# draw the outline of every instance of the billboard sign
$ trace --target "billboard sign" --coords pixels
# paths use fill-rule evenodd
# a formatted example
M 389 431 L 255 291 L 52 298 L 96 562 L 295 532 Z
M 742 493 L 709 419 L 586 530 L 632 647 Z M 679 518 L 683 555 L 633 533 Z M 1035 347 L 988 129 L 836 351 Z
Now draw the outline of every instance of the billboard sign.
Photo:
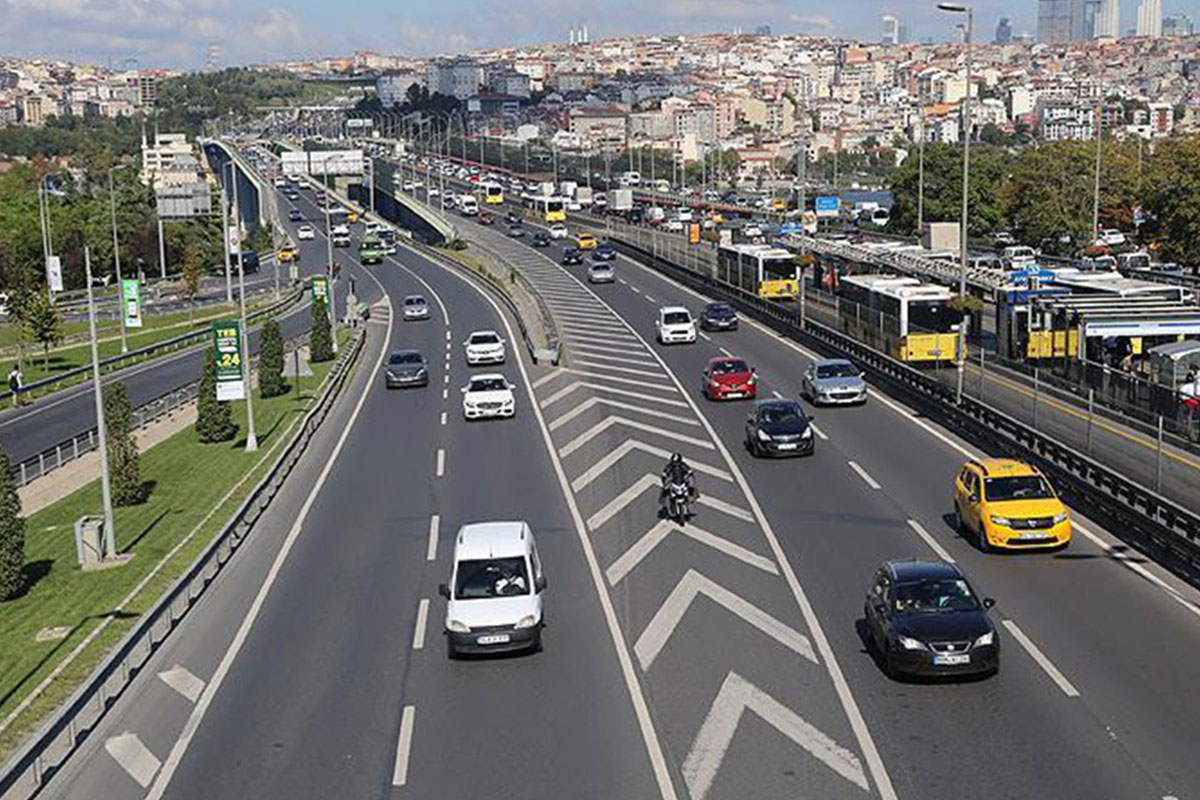
M 281 153 L 280 162 L 283 175 L 288 176 L 308 175 L 315 176 L 360 176 L 363 172 L 363 150 L 350 150 L 304 151 L 285 151 Z
M 212 322 L 212 327 L 214 344 L 216 388 L 216 398 L 219 402 L 245 399 L 245 384 L 240 344 L 240 323 L 237 319 Z
M 839 198 L 836 196 L 819 196 L 815 198 L 815 205 L 816 215 L 821 218 L 836 217 L 839 211 Z
M 128 328 L 132 327 L 139 328 L 143 326 L 142 313 L 140 307 L 140 285 L 138 279 L 122 279 L 121 286 L 121 312 L 124 317 L 124 325 Z
M 64 290 L 61 259 L 58 255 L 51 255 L 46 258 L 46 273 L 47 281 L 51 291 L 60 292 Z
M 311 296 L 314 303 L 319 300 L 324 301 L 328 306 L 329 300 L 329 296 L 328 275 L 314 275 L 312 279 Z

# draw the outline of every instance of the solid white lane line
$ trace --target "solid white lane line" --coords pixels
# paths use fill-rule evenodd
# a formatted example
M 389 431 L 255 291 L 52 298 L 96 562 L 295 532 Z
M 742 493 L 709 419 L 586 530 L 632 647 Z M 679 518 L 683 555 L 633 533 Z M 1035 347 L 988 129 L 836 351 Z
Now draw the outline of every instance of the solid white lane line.
M 942 560 L 949 563 L 955 563 L 955 559 L 949 554 L 919 522 L 913 519 L 908 519 L 907 524 L 935 553 Z
M 849 461 L 848 464 L 872 489 L 877 490 L 881 489 L 881 485 L 872 477 L 859 465 L 854 461 Z
M 1079 697 L 1079 692 L 1020 628 L 1010 619 L 1003 619 L 1002 623 L 1009 632 L 1062 691 L 1067 697 Z
M 415 706 L 410 705 L 403 708 L 393 776 L 393 786 L 406 786 L 415 718 Z
M 439 448 L 437 452 L 436 476 L 440 478 L 444 476 L 445 464 L 445 452 L 443 448 Z
M 157 776 L 145 800 L 161 800 L 176 770 L 215 696 L 246 640 L 284 563 L 300 534 L 308 514 L 334 466 L 348 438 L 375 383 L 367 381 L 334 447 L 296 516 L 292 526 L 231 642 Z M 378 374 L 389 350 L 386 346 L 381 349 L 370 374 Z M 391 306 L 390 297 L 383 286 L 372 273 L 366 272 L 377 284 Z M 393 314 L 389 314 L 389 323 L 385 343 L 391 340 Z
M 415 651 L 423 649 L 424 645 L 430 602 L 428 598 L 422 598 L 419 602 L 418 609 L 413 638 L 412 647 Z
M 447 424 L 447 412 L 442 411 L 440 417 L 440 423 L 443 427 Z
M 810 426 L 819 439 L 824 440 L 828 440 L 829 436 L 820 429 L 815 423 L 810 423 Z
M 174 665 L 171 669 L 158 673 L 158 677 L 166 684 L 193 703 L 198 700 L 206 683 L 181 665 Z
M 436 557 L 438 545 L 440 525 L 440 515 L 434 513 L 430 519 L 427 549 L 427 561 L 434 561 Z
M 126 731 L 105 741 L 104 747 L 109 754 L 128 775 L 143 788 L 149 787 L 161 765 L 160 760 L 144 745 L 136 734 Z

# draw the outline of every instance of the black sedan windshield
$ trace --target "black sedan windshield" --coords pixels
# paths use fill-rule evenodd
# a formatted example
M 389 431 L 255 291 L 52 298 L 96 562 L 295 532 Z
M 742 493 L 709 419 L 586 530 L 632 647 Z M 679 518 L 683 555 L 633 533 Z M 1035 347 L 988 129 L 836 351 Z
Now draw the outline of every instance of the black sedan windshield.
M 733 315 L 733 310 L 730 306 L 723 304 L 714 304 L 707 307 L 706 312 L 708 316 L 716 318 L 726 318 Z
M 928 613 L 978 610 L 980 605 L 967 583 L 960 579 L 944 579 L 900 584 L 895 587 L 895 608 L 898 613 Z

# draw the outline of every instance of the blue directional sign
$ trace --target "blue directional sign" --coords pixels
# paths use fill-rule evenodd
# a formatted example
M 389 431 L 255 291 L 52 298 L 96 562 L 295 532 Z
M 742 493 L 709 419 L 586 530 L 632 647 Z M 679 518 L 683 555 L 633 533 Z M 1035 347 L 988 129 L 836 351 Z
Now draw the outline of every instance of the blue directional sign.
M 839 197 L 835 196 L 819 196 L 815 198 L 815 208 L 816 212 L 819 217 L 834 217 L 838 215 L 839 207 Z

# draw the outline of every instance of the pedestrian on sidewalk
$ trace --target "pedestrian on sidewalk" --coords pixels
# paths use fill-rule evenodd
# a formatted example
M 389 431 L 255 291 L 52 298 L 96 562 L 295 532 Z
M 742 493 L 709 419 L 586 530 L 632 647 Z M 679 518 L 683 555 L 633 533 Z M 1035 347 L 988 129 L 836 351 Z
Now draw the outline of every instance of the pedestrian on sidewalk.
M 13 407 L 15 408 L 21 405 L 22 401 L 20 394 L 23 388 L 23 373 L 20 371 L 19 364 L 14 364 L 8 376 L 8 385 L 12 395 Z

